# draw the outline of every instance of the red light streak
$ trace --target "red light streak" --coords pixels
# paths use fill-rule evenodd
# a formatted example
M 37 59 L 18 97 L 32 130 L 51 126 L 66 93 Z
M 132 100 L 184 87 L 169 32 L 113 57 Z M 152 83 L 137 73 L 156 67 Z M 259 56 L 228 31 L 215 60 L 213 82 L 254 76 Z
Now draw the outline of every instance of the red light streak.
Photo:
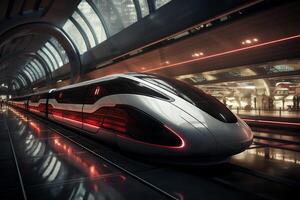
M 271 41 L 254 45 L 240 48 L 227 51 L 214 54 L 197 58 L 184 61 L 175 63 L 173 64 L 163 66 L 147 70 L 141 71 L 144 72 L 149 72 L 159 70 L 176 66 L 186 64 L 207 59 L 221 56 L 234 53 L 255 48 L 260 47 L 266 46 L 282 42 L 298 38 L 300 38 L 300 34 L 299 34 L 297 35 L 296 35 Z
M 80 121 L 75 120 L 67 118 L 54 114 L 51 114 L 57 118 L 63 119 L 71 122 L 76 123 L 80 125 L 82 124 L 87 126 L 91 126 L 90 127 L 99 129 L 101 127 L 99 126 L 95 126 L 90 124 L 84 123 L 83 123 Z
M 29 110 L 33 112 L 40 112 L 38 107 L 36 106 L 29 106 Z
M 120 178 L 123 180 L 121 181 L 126 181 L 127 178 L 125 176 L 121 175 Z
M 186 144 L 185 143 L 185 142 L 181 136 L 179 134 L 169 127 L 165 125 L 164 126 L 164 127 L 177 136 L 181 141 L 181 145 L 175 148 L 184 148 Z
M 174 149 L 181 149 L 185 147 L 186 145 L 186 144 L 182 137 L 168 126 L 165 125 L 163 126 L 175 135 L 180 139 L 181 143 L 179 146 L 169 146 L 154 144 L 149 143 L 140 141 L 126 136 L 121 134 L 117 134 L 118 137 L 121 137 L 127 140 L 130 140 L 135 142 L 136 143 L 152 146 L 163 148 Z M 85 123 L 72 119 L 60 116 L 55 114 L 55 111 L 52 107 L 52 115 L 56 118 L 62 119 L 68 121 L 82 125 L 82 124 L 96 129 L 98 129 L 102 126 L 97 126 Z M 66 148 L 68 147 L 64 145 L 62 148 L 69 154 L 72 153 L 70 149 Z M 122 132 L 126 131 L 124 128 L 126 127 L 119 127 L 119 129 L 116 129 Z M 54 142 L 56 145 L 61 146 L 61 145 L 56 138 L 54 141 Z M 38 128 L 35 125 L 36 129 Z
M 31 127 L 35 130 L 36 130 L 37 133 L 40 133 L 41 131 L 39 126 L 33 122 L 30 122 Z
M 85 160 L 75 153 L 74 152 L 71 146 L 62 142 L 57 138 L 55 139 L 54 140 L 54 144 L 58 149 L 64 151 L 62 152 L 66 152 L 68 156 L 71 160 L 76 162 L 79 163 L 80 167 L 84 168 L 86 172 L 91 176 L 89 177 L 96 177 L 100 176 L 100 172 L 97 169 L 95 165 L 91 163 L 86 160 Z
M 268 123 L 272 124 L 287 125 L 300 126 L 300 123 L 289 122 L 275 121 L 265 120 L 261 120 L 251 119 L 243 118 L 243 120 L 247 122 L 247 121 L 250 122 L 255 122 Z
M 20 119 L 26 122 L 28 121 L 26 117 L 16 110 L 12 108 L 9 108 L 13 113 L 17 115 Z
M 134 141 L 132 142 L 139 143 L 145 145 L 147 145 L 161 148 L 170 149 L 181 149 L 185 147 L 186 145 L 185 141 L 180 137 L 178 133 L 177 133 L 173 130 L 165 125 L 163 126 L 166 128 L 174 134 L 180 139 L 181 143 L 179 146 L 168 146 L 156 144 L 149 143 L 137 140 L 134 139 L 126 136 L 127 135 L 117 134 L 117 136 L 127 140 Z

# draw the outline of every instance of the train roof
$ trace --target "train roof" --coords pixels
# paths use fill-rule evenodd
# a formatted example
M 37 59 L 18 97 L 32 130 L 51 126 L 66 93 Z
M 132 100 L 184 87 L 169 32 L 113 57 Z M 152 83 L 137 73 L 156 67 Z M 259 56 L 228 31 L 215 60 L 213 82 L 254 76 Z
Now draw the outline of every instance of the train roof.
M 18 98 L 22 98 L 29 97 L 29 96 L 42 94 L 49 93 L 53 91 L 59 91 L 67 89 L 88 85 L 103 81 L 108 80 L 110 80 L 118 77 L 122 77 L 127 78 L 141 76 L 153 76 L 154 74 L 143 73 L 133 72 L 128 72 L 126 73 L 121 73 L 117 74 L 109 75 L 102 77 L 78 83 L 66 86 L 59 88 L 55 88 L 38 92 L 36 93 L 32 93 L 27 95 L 15 97 L 13 97 L 13 99 Z
M 120 77 L 128 78 L 137 76 L 150 75 L 150 74 L 137 73 L 133 72 L 128 72 L 126 73 L 121 73 L 117 74 L 109 75 L 102 77 L 91 80 L 85 81 L 78 83 L 66 86 L 56 89 L 56 91 L 60 91 L 62 90 L 69 89 L 82 86 L 88 85 L 96 83 L 107 80 L 110 80 L 115 78 Z

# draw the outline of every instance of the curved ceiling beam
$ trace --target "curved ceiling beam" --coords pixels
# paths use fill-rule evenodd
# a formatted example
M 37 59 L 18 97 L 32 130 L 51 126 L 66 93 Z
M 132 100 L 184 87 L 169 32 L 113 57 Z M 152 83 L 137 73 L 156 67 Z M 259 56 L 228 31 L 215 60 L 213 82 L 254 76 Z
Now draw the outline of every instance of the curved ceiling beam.
M 10 60 L 15 60 L 19 58 L 22 59 L 26 58 L 24 59 L 32 58 L 38 60 L 41 64 L 45 72 L 46 76 L 46 85 L 51 86 L 52 82 L 52 74 L 50 69 L 47 64 L 38 54 L 32 53 L 26 53 L 20 52 L 17 54 L 15 54 L 8 57 L 6 57 L 6 59 L 1 62 L 0 61 L 0 65 L 3 63 L 9 63 Z M 1 70 L 5 72 L 2 72 L 2 74 L 8 73 L 7 74 L 21 73 L 22 72 L 21 68 L 19 69 L 16 68 L 11 70 L 16 70 L 14 71 Z M 32 85 L 29 79 L 26 79 L 26 81 L 29 86 Z M 25 75 L 26 77 L 28 76 L 26 75 Z
M 76 48 L 72 41 L 69 38 L 62 29 L 52 24 L 39 22 L 35 22 L 33 23 L 23 24 L 9 30 L 0 36 L 0 46 L 8 41 L 9 41 L 17 37 L 24 35 L 33 34 L 31 33 L 43 34 L 52 36 L 57 39 L 57 40 L 65 50 L 67 55 L 69 59 L 70 69 L 71 67 L 70 74 L 71 82 L 74 83 L 78 82 L 80 79 L 81 66 L 79 53 Z
M 45 61 L 38 54 L 32 53 L 24 53 L 26 54 L 21 54 L 20 57 L 26 57 L 30 58 L 30 57 L 39 61 L 41 64 L 45 72 L 46 76 L 47 83 L 46 84 L 50 86 L 52 82 L 53 78 L 52 80 L 52 73 L 49 67 Z
M 2 77 L 1 76 L 0 81 L 6 83 L 8 85 L 10 85 L 12 80 L 15 79 L 16 79 L 21 86 L 24 84 L 16 77 L 11 75 L 7 75 Z M 28 86 L 26 86 L 21 89 L 25 89 L 25 91 L 23 92 L 32 91 L 32 88 L 31 83 L 29 79 L 26 74 L 25 74 L 22 72 L 20 72 L 20 73 L 25 80 L 27 85 Z

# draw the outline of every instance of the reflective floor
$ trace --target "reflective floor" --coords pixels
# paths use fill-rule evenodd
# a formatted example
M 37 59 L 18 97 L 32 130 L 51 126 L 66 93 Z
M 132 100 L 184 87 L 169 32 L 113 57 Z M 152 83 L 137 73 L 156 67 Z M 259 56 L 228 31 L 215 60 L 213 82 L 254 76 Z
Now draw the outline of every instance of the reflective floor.
M 165 199 L 165 196 L 125 174 L 115 167 L 104 161 L 96 157 L 89 152 L 72 143 L 43 124 L 39 123 L 35 120 L 24 116 L 17 116 L 12 113 L 1 113 L 1 146 L 2 150 L 0 151 L 1 173 L 0 178 L 1 198 L 13 199 L 22 198 L 22 194 L 21 187 L 16 168 L 9 139 L 10 134 L 20 170 L 22 182 L 25 187 L 25 191 L 28 199 L 139 199 L 143 196 L 144 199 Z
M 300 154 L 297 149 L 300 138 L 297 134 L 279 133 L 274 133 L 266 131 L 255 131 L 255 143 L 246 151 L 231 158 L 228 163 L 220 165 L 207 167 L 169 166 L 137 160 L 125 155 L 116 148 L 109 147 L 89 138 L 81 136 L 72 131 L 25 114 L 14 109 L 2 108 L 0 115 L 0 191 L 1 199 L 24 199 L 25 195 L 28 199 L 181 199 L 285 199 L 287 194 L 291 195 L 300 189 Z

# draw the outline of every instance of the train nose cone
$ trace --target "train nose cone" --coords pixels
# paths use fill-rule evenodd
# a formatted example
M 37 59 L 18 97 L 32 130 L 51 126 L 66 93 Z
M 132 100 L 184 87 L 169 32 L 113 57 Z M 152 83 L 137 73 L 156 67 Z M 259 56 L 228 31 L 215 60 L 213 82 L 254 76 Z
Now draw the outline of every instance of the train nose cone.
M 210 130 L 213 134 L 215 137 L 217 145 L 218 153 L 220 154 L 229 155 L 233 155 L 241 152 L 248 148 L 251 144 L 252 143 L 253 135 L 250 128 L 241 120 L 239 118 L 237 123 L 225 123 L 222 125 L 217 125 L 210 129 Z
M 181 114 L 182 119 L 184 119 L 188 125 L 185 128 L 185 138 L 187 142 L 187 146 L 189 147 L 189 152 L 193 152 L 193 156 L 197 157 L 198 156 L 207 156 L 214 155 L 214 153 L 217 149 L 217 145 L 214 136 L 208 130 L 206 126 L 205 126 L 194 118 L 189 115 L 185 114 Z

